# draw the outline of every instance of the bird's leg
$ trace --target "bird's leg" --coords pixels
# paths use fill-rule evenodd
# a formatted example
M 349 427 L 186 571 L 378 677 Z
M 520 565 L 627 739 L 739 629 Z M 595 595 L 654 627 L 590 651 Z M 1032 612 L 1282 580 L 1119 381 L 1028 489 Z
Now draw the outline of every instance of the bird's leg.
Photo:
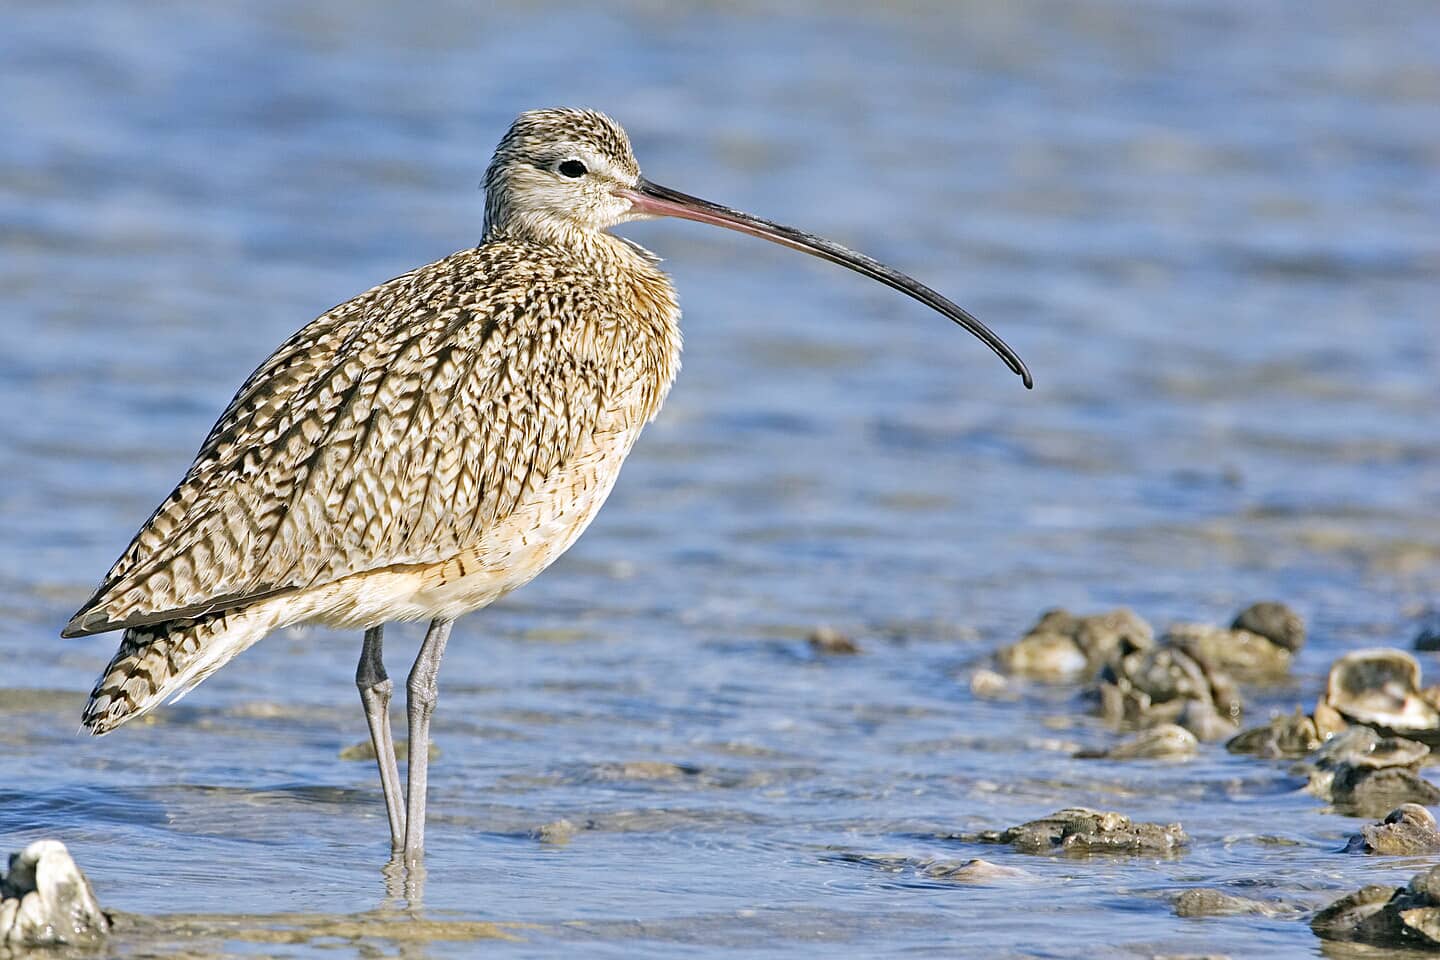
M 431 623 L 407 680 L 407 708 L 409 724 L 409 745 L 404 854 L 407 861 L 417 861 L 422 854 L 424 841 L 430 722 L 438 696 L 438 671 L 453 621 L 436 617 Z
M 362 700 L 379 771 L 389 823 L 393 850 L 402 847 L 405 829 L 405 811 L 388 710 L 394 686 L 384 669 L 382 653 L 383 624 L 366 630 L 356 674 L 356 682 Z

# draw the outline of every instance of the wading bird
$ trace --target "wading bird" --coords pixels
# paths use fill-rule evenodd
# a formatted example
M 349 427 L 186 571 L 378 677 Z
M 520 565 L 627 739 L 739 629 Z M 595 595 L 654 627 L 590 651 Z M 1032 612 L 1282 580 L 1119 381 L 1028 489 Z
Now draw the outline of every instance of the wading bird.
M 438 670 L 453 621 L 530 581 L 570 546 L 597 514 L 641 428 L 656 415 L 678 369 L 681 338 L 676 294 L 651 253 L 606 231 L 627 221 L 670 216 L 726 227 L 829 260 L 890 286 L 937 310 L 981 339 L 1030 385 L 1030 374 L 1014 351 L 974 317 L 914 279 L 833 242 L 656 185 L 641 176 L 625 131 L 609 117 L 586 109 L 545 109 L 520 114 L 500 142 L 487 172 L 483 242 L 371 289 L 302 327 L 249 377 L 208 435 L 187 474 L 153 514 L 62 634 L 70 637 L 123 629 L 121 645 L 94 688 L 83 714 L 83 727 L 98 735 L 181 696 L 269 632 L 298 622 L 365 631 L 356 679 L 376 754 L 393 847 L 413 863 L 424 844 L 429 726 L 436 702 Z M 388 718 L 392 687 L 382 663 L 382 625 L 395 620 L 431 621 L 407 681 L 408 781 L 403 795 Z

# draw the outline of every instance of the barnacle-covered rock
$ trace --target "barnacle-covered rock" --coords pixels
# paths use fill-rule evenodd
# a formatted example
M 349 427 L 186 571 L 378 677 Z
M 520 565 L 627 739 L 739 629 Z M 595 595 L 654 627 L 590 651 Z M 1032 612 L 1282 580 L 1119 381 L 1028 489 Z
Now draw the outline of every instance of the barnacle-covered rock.
M 1123 653 L 1152 646 L 1154 641 L 1153 631 L 1149 623 L 1128 608 L 1121 607 L 1105 613 L 1076 618 L 1073 635 L 1092 666 L 1097 667 Z
M 1197 737 L 1184 727 L 1174 724 L 1162 724 L 1142 731 L 1128 739 L 1104 750 L 1081 750 L 1075 753 L 1076 758 L 1125 759 L 1182 759 L 1192 757 L 1198 749 Z
M 1298 706 L 1293 714 L 1273 716 L 1267 724 L 1244 731 L 1228 741 L 1225 747 L 1232 752 L 1271 758 L 1300 758 L 1316 750 L 1332 737 L 1346 729 L 1346 724 L 1333 709 L 1328 708 L 1322 701 L 1314 715 L 1306 715 Z
M 1351 837 L 1346 848 L 1346 852 L 1412 856 L 1440 853 L 1440 835 L 1435 818 L 1426 807 L 1413 803 L 1406 803 L 1392 810 L 1381 822 L 1362 827 L 1359 834 Z
M 1429 804 L 1440 803 L 1440 789 L 1419 775 L 1418 769 L 1429 753 L 1429 748 L 1422 743 L 1395 737 L 1382 737 L 1369 727 L 1355 726 L 1331 740 L 1309 757 L 1310 775 L 1309 791 L 1322 798 L 1352 809 L 1360 815 L 1377 816 L 1398 805 L 1406 803 Z
M 1265 725 L 1248 729 L 1230 739 L 1226 744 L 1226 749 L 1233 753 L 1252 754 L 1268 758 L 1301 757 L 1318 748 L 1322 742 L 1313 719 L 1297 707 L 1294 714 L 1274 716 Z
M 975 842 L 1010 844 L 1019 852 L 1038 854 L 1055 852 L 1071 854 L 1107 853 L 1140 855 L 1149 854 L 1174 855 L 1189 841 L 1181 825 L 1134 822 L 1120 813 L 1096 811 L 1084 808 L 1066 808 L 1048 816 L 1001 831 L 987 831 L 961 838 Z
M 1232 723 L 1241 715 L 1241 700 L 1233 681 L 1223 671 L 1208 670 L 1181 649 L 1166 646 L 1134 651 L 1123 656 L 1102 670 L 1098 688 L 1101 715 L 1111 724 L 1147 726 L 1183 721 L 1192 703 L 1213 707 L 1220 717 Z
M 1392 900 L 1400 891 L 1396 888 L 1380 885 L 1368 885 L 1337 900 L 1318 912 L 1311 922 L 1311 930 L 1322 939 L 1365 942 L 1387 945 L 1399 943 L 1404 929 L 1394 914 L 1385 912 Z
M 1232 623 L 1232 629 L 1245 631 L 1262 636 L 1292 653 L 1296 652 L 1303 646 L 1306 636 L 1304 621 L 1293 609 L 1280 602 L 1260 602 L 1251 605 L 1238 614 Z
M 1288 675 L 1292 657 L 1290 650 L 1261 635 L 1242 629 L 1226 629 L 1198 623 L 1180 623 L 1171 626 L 1162 637 L 1161 642 L 1181 649 L 1210 670 L 1222 670 L 1249 680 L 1272 680 Z
M 1087 668 L 1087 660 L 1072 636 L 1046 631 L 1037 632 L 1033 630 L 1020 640 L 998 651 L 997 662 L 1000 668 L 1008 673 L 1045 680 L 1062 680 L 1082 676 Z
M 88 947 L 101 943 L 109 933 L 110 920 L 101 910 L 88 881 L 76 865 L 64 845 L 57 840 L 39 840 L 9 858 L 9 872 L 0 877 L 0 953 L 28 948 L 61 946 Z
M 1395 888 L 1376 885 L 1367 886 L 1336 901 L 1318 913 L 1311 922 L 1312 931 L 1324 939 L 1364 942 L 1375 945 L 1433 950 L 1440 949 L 1440 865 L 1415 875 L 1405 887 Z
M 1336 771 L 1330 789 L 1330 800 L 1361 815 L 1374 816 L 1392 805 L 1408 803 L 1432 805 L 1440 803 L 1440 789 L 1410 768 L 1393 768 L 1369 769 L 1361 767 L 1346 767 Z
M 1073 679 L 1092 674 L 1099 666 L 1126 651 L 1145 648 L 1153 645 L 1153 631 L 1147 623 L 1127 608 L 1119 608 L 1100 615 L 1077 616 L 1063 609 L 1047 611 L 1022 639 L 1000 650 L 996 659 L 1001 668 L 1010 673 L 1050 680 Z

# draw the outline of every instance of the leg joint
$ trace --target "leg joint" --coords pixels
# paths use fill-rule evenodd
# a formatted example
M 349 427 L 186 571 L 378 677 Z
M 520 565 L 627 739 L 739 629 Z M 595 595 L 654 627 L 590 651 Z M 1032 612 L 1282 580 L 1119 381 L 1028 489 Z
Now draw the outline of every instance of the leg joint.
M 368 683 L 357 678 L 357 686 L 361 695 L 362 702 L 368 705 L 372 700 L 378 703 L 388 704 L 393 694 L 394 685 L 390 679 L 387 677 L 378 681 Z
M 410 701 L 427 707 L 432 708 L 438 699 L 438 680 L 434 675 L 418 676 L 412 672 L 407 682 L 407 693 Z
M 384 686 L 392 690 L 394 684 L 390 684 L 388 675 L 381 664 L 377 662 L 370 664 L 362 660 L 356 672 L 356 684 L 361 690 L 378 689 Z

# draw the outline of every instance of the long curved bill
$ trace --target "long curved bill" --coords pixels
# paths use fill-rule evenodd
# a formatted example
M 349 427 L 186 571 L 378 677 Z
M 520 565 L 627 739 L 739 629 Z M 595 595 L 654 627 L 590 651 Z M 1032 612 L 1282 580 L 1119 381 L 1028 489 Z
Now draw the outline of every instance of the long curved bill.
M 951 319 L 983 342 L 1019 376 L 1027 389 L 1033 386 L 1031 374 L 1017 353 L 988 327 L 964 309 L 913 278 L 867 256 L 820 237 L 694 197 L 650 182 L 641 177 L 632 188 L 621 188 L 614 192 L 631 201 L 634 211 L 645 215 L 674 217 L 723 227 L 789 247 L 845 267 L 900 291 Z

